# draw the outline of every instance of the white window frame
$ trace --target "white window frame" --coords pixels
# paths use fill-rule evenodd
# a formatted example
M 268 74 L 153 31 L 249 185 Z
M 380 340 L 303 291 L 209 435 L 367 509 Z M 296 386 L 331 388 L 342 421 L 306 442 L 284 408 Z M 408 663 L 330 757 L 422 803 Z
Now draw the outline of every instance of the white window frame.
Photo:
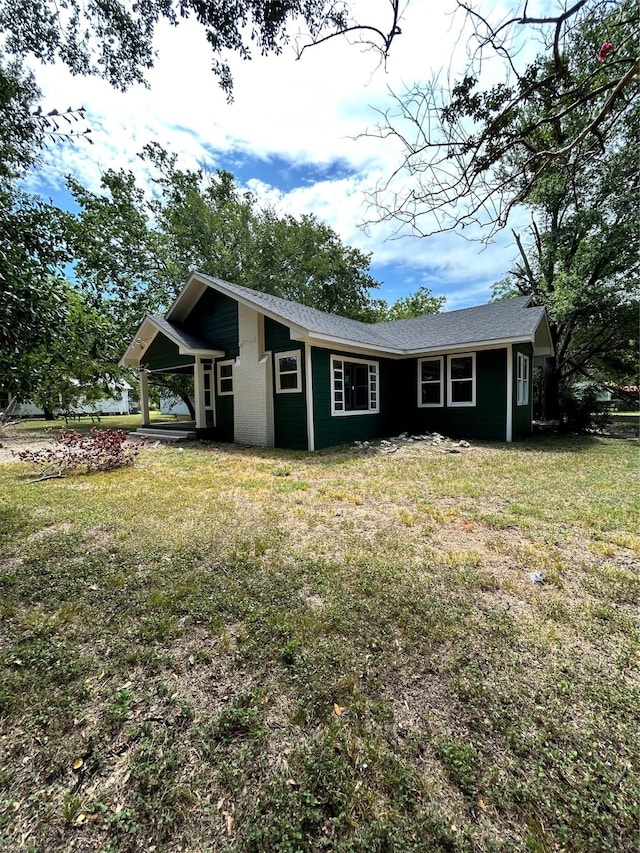
M 450 354 L 447 359 L 447 407 L 476 407 L 476 379 L 477 375 L 476 368 L 476 352 Z M 471 379 L 457 380 L 452 379 L 452 360 L 461 358 L 471 358 Z M 472 392 L 470 401 L 463 401 L 453 402 L 453 386 L 454 382 L 471 382 L 471 386 Z
M 529 404 L 530 384 L 530 357 L 524 353 L 518 352 L 517 355 L 517 406 L 524 406 Z
M 419 408 L 437 408 L 444 407 L 444 356 L 436 356 L 434 357 L 427 357 L 418 359 L 417 384 L 417 403 Z M 422 391 L 423 385 L 434 385 L 439 384 L 440 398 L 440 402 L 436 403 L 422 403 Z M 430 380 L 426 381 L 422 381 L 422 364 L 426 362 L 439 362 L 439 380 L 435 381 Z
M 332 416 L 353 416 L 379 413 L 379 361 L 370 361 L 349 356 L 331 355 L 330 360 L 331 413 Z M 344 362 L 367 365 L 368 369 L 368 409 L 355 409 L 346 410 L 335 407 L 340 404 L 344 405 Z M 342 373 L 342 379 L 336 379 L 336 373 Z M 337 382 L 342 384 L 342 388 L 338 388 Z
M 233 389 L 234 381 L 233 371 L 234 359 L 233 359 L 216 362 L 216 383 L 218 396 L 230 396 L 234 393 Z M 232 388 L 230 391 L 226 390 L 222 390 L 222 381 L 230 378 L 232 381 Z M 221 368 L 226 366 L 231 366 L 231 377 L 221 377 Z
M 276 393 L 280 394 L 295 393 L 299 393 L 302 391 L 301 372 L 301 358 L 302 354 L 300 350 L 292 350 L 294 351 L 278 352 L 274 354 L 275 366 L 275 377 Z M 295 371 L 280 371 L 280 359 L 289 358 L 296 358 L 296 367 Z M 282 375 L 290 376 L 295 374 L 296 378 L 296 386 L 293 388 L 281 388 L 281 379 Z

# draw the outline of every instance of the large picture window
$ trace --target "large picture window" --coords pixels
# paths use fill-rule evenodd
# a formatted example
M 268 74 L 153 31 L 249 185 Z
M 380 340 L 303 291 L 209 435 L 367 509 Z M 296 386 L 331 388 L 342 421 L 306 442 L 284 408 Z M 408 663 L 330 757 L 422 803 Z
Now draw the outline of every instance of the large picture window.
M 355 359 L 345 359 L 332 355 L 331 360 L 332 396 L 332 415 L 346 415 L 374 413 L 379 412 L 378 385 L 378 363 Z
M 281 353 L 275 355 L 276 370 L 275 368 L 276 393 L 296 393 L 302 391 L 301 380 L 300 350 Z
M 434 358 L 426 358 L 418 360 L 418 407 L 442 407 L 444 404 L 444 382 L 443 357 L 436 357 Z
M 217 377 L 218 395 L 221 396 L 233 394 L 233 360 L 217 362 Z
M 517 405 L 528 405 L 529 401 L 530 367 L 530 357 L 522 353 L 517 353 Z
M 447 405 L 453 407 L 476 406 L 476 353 L 464 353 L 448 357 L 448 380 Z

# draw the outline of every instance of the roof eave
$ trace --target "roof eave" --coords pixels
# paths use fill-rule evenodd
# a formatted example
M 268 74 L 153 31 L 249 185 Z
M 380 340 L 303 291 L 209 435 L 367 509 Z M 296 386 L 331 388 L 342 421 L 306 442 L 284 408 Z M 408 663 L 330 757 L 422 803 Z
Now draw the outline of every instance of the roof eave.
M 148 315 L 143 321 L 127 350 L 118 363 L 121 367 L 138 368 L 145 353 L 158 334 L 162 334 L 178 346 L 179 355 L 210 358 L 216 358 L 225 356 L 225 351 L 214 348 L 196 348 L 185 345 L 176 335 L 171 334 L 171 331 L 160 327 L 153 317 Z M 146 325 L 150 331 L 143 332 Z

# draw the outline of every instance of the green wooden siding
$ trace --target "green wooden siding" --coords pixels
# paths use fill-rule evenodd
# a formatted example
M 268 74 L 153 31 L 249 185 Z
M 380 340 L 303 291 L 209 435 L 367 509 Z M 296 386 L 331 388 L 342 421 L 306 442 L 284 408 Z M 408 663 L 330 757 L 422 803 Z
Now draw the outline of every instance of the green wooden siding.
M 169 339 L 163 333 L 158 333 L 146 351 L 142 360 L 142 365 L 152 371 L 161 370 L 178 366 L 186 366 L 193 365 L 195 360 L 193 356 L 179 354 L 178 346 Z
M 312 368 L 313 404 L 315 431 L 315 445 L 316 449 L 352 442 L 356 440 L 368 440 L 383 437 L 393 432 L 394 396 L 392 389 L 392 372 L 393 364 L 391 360 L 347 353 L 312 347 Z M 356 414 L 331 416 L 331 390 L 330 355 L 342 356 L 345 360 L 360 359 L 378 363 L 379 367 L 378 379 L 379 383 L 378 389 L 380 412 L 376 414 Z
M 204 340 L 216 349 L 224 350 L 226 359 L 235 358 L 239 354 L 238 327 L 238 305 L 235 300 L 210 288 L 206 289 L 182 325 L 188 331 Z
M 273 386 L 272 390 L 274 406 L 274 442 L 276 447 L 304 450 L 308 449 L 306 399 L 305 353 L 303 344 L 297 341 L 292 341 L 288 327 L 265 316 L 265 349 L 273 351 Z M 300 353 L 302 391 L 298 393 L 276 393 L 277 353 L 295 350 Z
M 234 439 L 234 395 L 218 396 L 217 369 L 217 362 L 235 358 L 239 355 L 238 306 L 237 301 L 211 288 L 207 288 L 183 323 L 183 327 L 188 331 L 206 341 L 210 346 L 225 351 L 225 356 L 214 361 L 214 375 L 216 427 L 208 432 L 208 436 L 220 441 L 232 443 Z
M 406 365 L 406 369 L 411 375 L 413 389 L 411 395 L 408 399 L 412 401 L 407 415 L 409 423 L 406 429 L 413 432 L 437 432 L 453 438 L 466 438 L 506 440 L 506 377 L 507 349 L 495 349 L 476 351 L 476 406 L 448 407 L 446 398 L 447 392 L 446 377 L 447 365 L 447 356 L 444 360 L 445 379 L 444 400 L 445 405 L 440 408 L 420 408 L 417 404 L 417 359 L 399 363 Z
M 513 346 L 513 440 L 523 439 L 531 435 L 532 431 L 532 406 L 533 384 L 533 346 L 530 344 L 519 344 Z M 517 406 L 517 353 L 520 352 L 529 357 L 529 400 L 527 405 Z

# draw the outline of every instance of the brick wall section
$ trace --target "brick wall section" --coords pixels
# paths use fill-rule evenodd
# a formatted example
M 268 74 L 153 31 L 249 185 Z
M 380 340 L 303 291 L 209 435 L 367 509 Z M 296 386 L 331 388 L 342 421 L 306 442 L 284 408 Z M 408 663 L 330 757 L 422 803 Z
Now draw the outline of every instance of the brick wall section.
M 240 364 L 233 367 L 234 403 L 234 440 L 239 443 L 261 446 L 273 446 L 273 399 L 271 357 L 259 363 L 264 353 L 264 317 L 254 310 L 239 303 L 238 310 L 239 354 Z

